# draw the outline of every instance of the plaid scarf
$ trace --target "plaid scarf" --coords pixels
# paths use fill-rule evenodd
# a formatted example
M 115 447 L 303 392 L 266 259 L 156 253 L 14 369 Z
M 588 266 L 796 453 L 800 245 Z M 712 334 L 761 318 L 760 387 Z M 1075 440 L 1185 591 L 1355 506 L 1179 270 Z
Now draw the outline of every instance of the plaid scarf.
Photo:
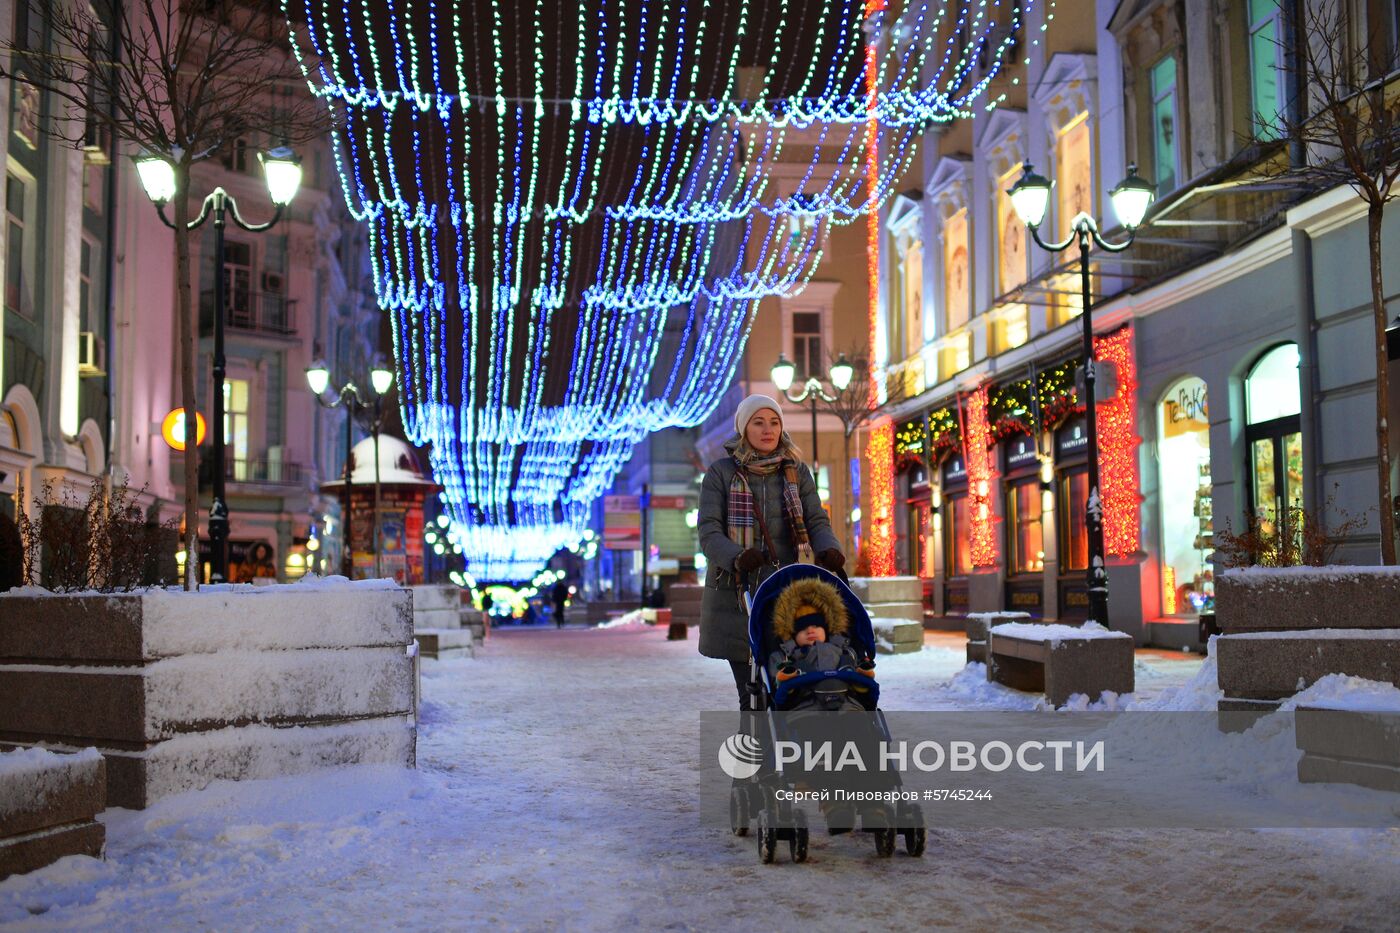
M 797 478 L 797 467 L 790 453 L 790 443 L 785 434 L 777 449 L 772 455 L 762 456 L 742 439 L 734 449 L 733 455 L 737 468 L 729 489 L 727 530 L 730 539 L 745 549 L 756 547 L 757 512 L 746 474 L 761 476 L 771 475 L 780 469 L 784 471 L 783 497 L 783 509 L 798 550 L 799 561 L 805 548 L 810 555 L 810 544 L 805 524 Z M 771 560 L 778 561 L 778 555 L 768 555 Z

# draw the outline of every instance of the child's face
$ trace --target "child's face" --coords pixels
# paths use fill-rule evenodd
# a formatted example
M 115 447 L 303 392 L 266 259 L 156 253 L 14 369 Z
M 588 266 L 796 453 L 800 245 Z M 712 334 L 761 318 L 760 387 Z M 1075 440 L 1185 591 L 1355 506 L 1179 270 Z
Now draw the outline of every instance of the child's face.
M 816 643 L 825 642 L 826 638 L 826 632 L 819 626 L 811 625 L 796 634 L 795 639 L 796 644 L 800 646 L 810 646 Z

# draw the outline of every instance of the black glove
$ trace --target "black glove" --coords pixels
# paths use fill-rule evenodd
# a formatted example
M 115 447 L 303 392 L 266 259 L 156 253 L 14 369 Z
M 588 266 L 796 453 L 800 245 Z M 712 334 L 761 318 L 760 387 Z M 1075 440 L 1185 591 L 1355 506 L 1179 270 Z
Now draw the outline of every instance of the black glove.
M 759 568 L 764 562 L 763 553 L 754 548 L 748 548 L 740 553 L 735 559 L 735 570 L 739 573 L 749 573 Z
M 832 548 L 821 551 L 816 556 L 816 563 L 823 568 L 835 573 L 844 567 L 845 559 L 844 555 L 837 549 Z

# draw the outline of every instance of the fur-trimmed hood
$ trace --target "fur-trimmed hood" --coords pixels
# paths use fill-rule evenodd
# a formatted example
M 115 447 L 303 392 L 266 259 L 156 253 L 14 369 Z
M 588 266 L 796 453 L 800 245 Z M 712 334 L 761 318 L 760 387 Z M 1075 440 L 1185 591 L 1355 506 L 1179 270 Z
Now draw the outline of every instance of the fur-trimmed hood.
M 795 635 L 793 628 L 800 606 L 809 606 L 818 610 L 826 619 L 828 636 L 846 633 L 849 626 L 849 618 L 844 602 L 835 587 L 821 579 L 807 577 L 793 582 L 784 589 L 775 602 L 772 617 L 772 627 L 775 638 L 781 643 L 790 639 Z

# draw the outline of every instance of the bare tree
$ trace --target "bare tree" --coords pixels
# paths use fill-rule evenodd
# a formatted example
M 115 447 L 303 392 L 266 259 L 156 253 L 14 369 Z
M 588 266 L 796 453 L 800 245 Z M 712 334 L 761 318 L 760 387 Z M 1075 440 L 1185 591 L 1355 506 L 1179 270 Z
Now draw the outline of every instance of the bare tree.
M 1400 176 L 1400 107 L 1395 99 L 1395 82 L 1387 79 L 1400 63 L 1388 30 L 1372 29 L 1367 36 L 1355 21 L 1357 6 L 1313 0 L 1283 2 L 1286 25 L 1292 38 L 1283 51 L 1298 95 L 1289 110 L 1275 119 L 1259 118 L 1295 146 L 1295 157 L 1288 173 L 1321 190 L 1348 184 L 1366 205 L 1375 366 L 1381 560 L 1388 565 L 1396 564 L 1395 522 L 1390 475 L 1385 295 L 1383 286 L 1382 223 L 1386 203 L 1396 197 L 1395 183 Z
M 239 139 L 261 134 L 290 145 L 325 133 L 328 111 L 312 98 L 289 45 L 287 24 L 276 3 L 265 0 L 146 0 L 75 2 L 64 0 L 19 0 L 30 17 L 43 16 L 53 39 L 47 48 L 29 48 L 28 36 L 17 36 L 3 48 L 11 62 L 0 75 L 49 93 L 55 102 L 43 116 L 42 132 L 78 146 L 102 133 L 110 150 L 135 150 L 167 158 L 173 167 L 176 193 L 172 200 L 177 267 L 177 339 L 180 347 L 181 398 L 190 435 L 196 422 L 195 344 L 197 333 L 190 277 L 189 187 L 192 165 L 216 156 Z M 198 449 L 187 442 L 184 454 L 184 510 L 185 588 L 195 587 L 198 549 Z

